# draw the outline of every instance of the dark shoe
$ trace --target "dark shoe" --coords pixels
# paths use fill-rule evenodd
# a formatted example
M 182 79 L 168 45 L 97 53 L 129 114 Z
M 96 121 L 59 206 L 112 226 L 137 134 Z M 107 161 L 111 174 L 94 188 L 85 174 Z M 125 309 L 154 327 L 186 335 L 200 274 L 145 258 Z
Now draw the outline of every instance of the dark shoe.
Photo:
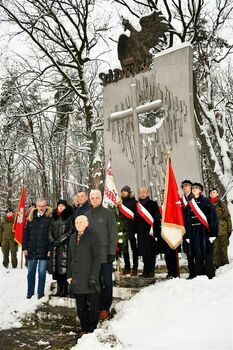
M 83 335 L 90 333 L 91 332 L 81 331 L 77 334 L 77 337 L 76 335 L 77 340 L 81 338 Z
M 127 275 L 131 274 L 131 270 L 129 269 L 124 269 L 123 271 L 123 275 Z
M 138 277 L 147 278 L 153 278 L 154 277 L 154 273 L 152 272 L 148 273 L 143 273 Z
M 190 280 L 195 278 L 197 276 L 195 275 L 190 274 L 187 278 L 187 280 Z
M 131 276 L 137 276 L 138 274 L 138 273 L 137 269 L 133 269 L 131 273 Z
M 100 310 L 99 316 L 99 320 L 104 320 L 108 318 L 109 318 L 110 312 L 107 310 L 102 310 L 101 312 Z
M 38 299 L 40 299 L 44 297 L 44 294 L 38 294 Z
M 174 278 L 172 275 L 168 274 L 167 275 L 165 278 L 168 280 Z
M 27 297 L 27 299 L 31 299 L 33 295 L 27 295 L 26 299 Z

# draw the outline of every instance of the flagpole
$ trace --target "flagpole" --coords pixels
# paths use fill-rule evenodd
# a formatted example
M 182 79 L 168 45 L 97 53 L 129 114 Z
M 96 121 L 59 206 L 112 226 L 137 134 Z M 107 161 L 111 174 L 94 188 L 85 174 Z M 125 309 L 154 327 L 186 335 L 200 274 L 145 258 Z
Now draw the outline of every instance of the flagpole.
M 23 250 L 21 245 L 21 256 L 20 267 L 22 270 L 23 266 Z

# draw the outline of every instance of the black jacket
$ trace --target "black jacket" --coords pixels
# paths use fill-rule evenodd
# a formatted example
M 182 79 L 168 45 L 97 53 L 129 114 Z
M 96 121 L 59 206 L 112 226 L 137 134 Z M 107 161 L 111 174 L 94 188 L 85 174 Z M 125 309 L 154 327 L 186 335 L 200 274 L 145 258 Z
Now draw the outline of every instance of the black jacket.
M 124 228 L 126 232 L 129 239 L 134 237 L 136 232 L 136 227 L 137 213 L 136 204 L 137 202 L 135 198 L 130 196 L 126 198 L 122 198 L 122 204 L 131 210 L 134 214 L 134 220 L 130 219 L 126 217 L 120 212 L 119 211 L 119 216 L 122 221 L 124 225 Z
M 199 221 L 195 214 L 192 210 L 190 206 L 188 206 L 185 212 L 185 223 L 186 233 L 183 239 L 189 239 L 189 249 L 188 251 L 191 256 L 203 257 L 210 254 L 212 250 L 211 248 L 211 244 L 209 240 L 210 237 L 217 237 L 218 233 L 218 220 L 215 209 L 211 203 L 209 199 L 201 195 L 195 200 L 197 204 L 206 217 L 209 225 L 209 230 Z
M 68 251 L 69 239 L 73 231 L 73 210 L 71 206 L 68 206 L 62 211 L 61 216 L 57 215 L 57 210 L 53 211 L 51 223 L 49 231 L 50 252 L 49 273 L 60 274 L 65 274 L 67 271 L 67 265 Z
M 73 233 L 70 239 L 69 245 L 68 262 L 67 278 L 72 278 L 72 282 L 71 287 L 73 294 L 85 294 L 94 293 L 99 290 L 99 282 L 100 260 L 100 242 L 98 236 L 90 231 L 89 229 L 86 229 L 84 233 L 80 238 L 78 245 L 77 244 L 77 232 Z M 88 281 L 91 276 L 94 280 L 95 278 L 97 288 L 93 289 L 89 288 Z
M 98 208 L 93 208 L 84 214 L 87 216 L 89 223 L 89 228 L 93 233 L 97 235 L 100 241 L 101 263 L 108 263 L 108 255 L 116 255 L 116 248 L 118 240 L 118 232 L 116 220 L 115 216 L 112 210 L 105 208 L 101 204 Z
M 28 254 L 28 259 L 36 259 L 47 260 L 47 257 L 49 249 L 49 241 L 48 237 L 49 229 L 51 221 L 51 210 L 48 206 L 44 215 L 38 218 L 38 209 L 33 209 L 30 214 L 28 220 L 27 224 L 24 231 L 23 239 L 22 250 L 27 250 Z
M 83 214 L 91 209 L 91 206 L 87 200 L 82 206 L 79 206 L 74 209 L 74 221 L 78 216 L 83 215 L 85 215 Z
M 136 224 L 138 236 L 138 245 L 139 255 L 146 256 L 151 256 L 155 255 L 156 251 L 156 242 L 153 236 L 149 234 L 150 232 L 151 227 L 139 214 L 137 215 Z M 139 202 L 144 206 L 154 219 L 153 231 L 156 238 L 158 236 L 161 230 L 161 216 L 159 210 L 158 204 L 154 201 L 148 197 L 144 200 L 139 199 Z

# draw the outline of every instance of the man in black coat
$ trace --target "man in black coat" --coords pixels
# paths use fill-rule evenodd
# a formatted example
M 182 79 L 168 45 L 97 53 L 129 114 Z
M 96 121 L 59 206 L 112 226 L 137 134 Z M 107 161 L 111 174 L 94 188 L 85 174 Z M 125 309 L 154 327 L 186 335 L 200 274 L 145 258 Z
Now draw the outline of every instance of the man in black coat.
M 189 207 L 188 202 L 193 198 L 192 189 L 192 185 L 193 183 L 189 180 L 183 180 L 181 184 L 181 189 L 182 187 L 183 194 L 181 197 L 181 201 L 184 218 L 188 209 L 189 211 Z M 192 279 L 196 277 L 195 264 L 193 256 L 190 256 L 189 251 L 189 245 L 185 239 L 183 241 L 183 249 L 186 254 L 188 263 L 189 274 L 188 279 Z
M 60 199 L 57 203 L 57 208 L 53 210 L 51 223 L 49 231 L 50 253 L 49 268 L 48 270 L 50 274 L 53 274 L 53 279 L 57 280 L 57 291 L 55 295 L 56 296 L 66 297 L 67 293 L 67 262 L 69 239 L 73 231 L 73 208 L 68 204 L 66 200 Z
M 210 278 L 213 278 L 215 275 L 215 270 L 213 262 L 212 253 L 212 244 L 213 240 L 217 237 L 218 233 L 218 219 L 215 210 L 209 199 L 202 195 L 203 189 L 202 184 L 198 183 L 193 183 L 192 188 L 192 193 L 194 198 L 189 201 L 189 205 L 185 214 L 185 221 L 186 233 L 184 237 L 189 244 L 189 254 L 194 257 L 195 265 L 196 275 L 206 275 Z
M 137 241 L 135 236 L 136 232 L 136 221 L 137 211 L 136 206 L 137 202 L 129 186 L 127 185 L 121 189 L 121 195 L 122 203 L 119 203 L 118 207 L 119 213 L 120 218 L 123 223 L 126 234 L 132 251 L 133 259 L 133 267 L 131 272 L 131 267 L 129 253 L 127 248 L 127 252 L 123 252 L 124 264 L 125 264 L 123 274 L 127 275 L 131 273 L 132 276 L 136 276 L 138 268 L 138 252 Z M 128 248 L 128 241 L 127 246 Z
M 88 229 L 88 220 L 86 216 L 81 215 L 76 218 L 75 223 L 75 231 L 70 238 L 68 260 L 67 282 L 71 285 L 73 295 L 75 296 L 78 316 L 80 320 L 81 328 L 81 332 L 79 336 L 80 337 L 84 334 L 93 332 L 98 323 L 99 317 L 99 281 L 99 275 L 101 258 L 101 254 L 99 237 Z
M 100 190 L 91 190 L 90 195 L 90 201 L 92 206 L 91 210 L 85 213 L 88 219 L 89 223 L 89 227 L 92 232 L 99 237 L 100 243 L 101 261 L 100 276 L 100 285 L 101 289 L 100 294 L 100 313 L 99 315 L 100 319 L 105 319 L 109 317 L 109 312 L 112 302 L 113 285 L 112 276 L 113 268 L 112 264 L 115 259 L 117 243 L 118 241 L 118 233 L 116 220 L 113 211 L 102 206 L 102 196 Z
M 27 277 L 28 283 L 27 298 L 30 299 L 34 295 L 35 283 L 35 277 L 37 266 L 38 264 L 38 300 L 44 296 L 44 291 L 46 276 L 47 261 L 49 254 L 49 240 L 48 236 L 51 219 L 51 208 L 47 207 L 46 199 L 39 199 L 36 204 L 36 208 L 31 211 L 29 215 L 27 224 L 24 232 L 23 239 L 22 249 L 25 255 L 28 259 L 28 273 Z
M 139 202 L 141 206 L 137 206 L 137 211 L 138 213 L 136 223 L 137 227 L 138 241 L 138 253 L 142 256 L 144 265 L 143 272 L 140 276 L 141 277 L 149 278 L 154 276 L 156 257 L 156 242 L 154 236 L 154 232 L 156 237 L 160 233 L 161 229 L 161 217 L 158 206 L 157 202 L 150 199 L 148 190 L 146 187 L 142 187 L 139 192 Z M 151 226 L 150 221 L 152 224 Z

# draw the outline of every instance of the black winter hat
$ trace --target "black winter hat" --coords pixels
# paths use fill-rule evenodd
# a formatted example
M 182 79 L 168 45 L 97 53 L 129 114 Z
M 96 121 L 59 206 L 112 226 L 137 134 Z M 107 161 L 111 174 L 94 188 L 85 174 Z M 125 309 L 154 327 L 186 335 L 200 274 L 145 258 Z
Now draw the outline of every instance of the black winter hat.
M 192 185 L 192 187 L 196 187 L 200 188 L 201 191 L 205 190 L 204 189 L 203 185 L 197 182 L 194 182 Z
M 130 195 L 131 191 L 131 188 L 127 185 L 125 185 L 121 190 L 121 192 L 124 191 L 129 193 Z
M 189 180 L 183 180 L 181 184 L 181 188 L 182 188 L 184 184 L 188 184 L 192 186 L 194 184 Z
M 7 214 L 9 212 L 13 212 L 13 209 L 11 208 L 7 208 L 5 212 Z
M 57 203 L 57 206 L 61 204 L 63 204 L 66 208 L 68 205 L 67 201 L 63 199 L 59 199 Z
M 214 188 L 209 189 L 209 194 L 213 191 L 215 190 L 216 191 L 219 193 L 220 193 L 220 190 L 216 187 L 212 187 Z

